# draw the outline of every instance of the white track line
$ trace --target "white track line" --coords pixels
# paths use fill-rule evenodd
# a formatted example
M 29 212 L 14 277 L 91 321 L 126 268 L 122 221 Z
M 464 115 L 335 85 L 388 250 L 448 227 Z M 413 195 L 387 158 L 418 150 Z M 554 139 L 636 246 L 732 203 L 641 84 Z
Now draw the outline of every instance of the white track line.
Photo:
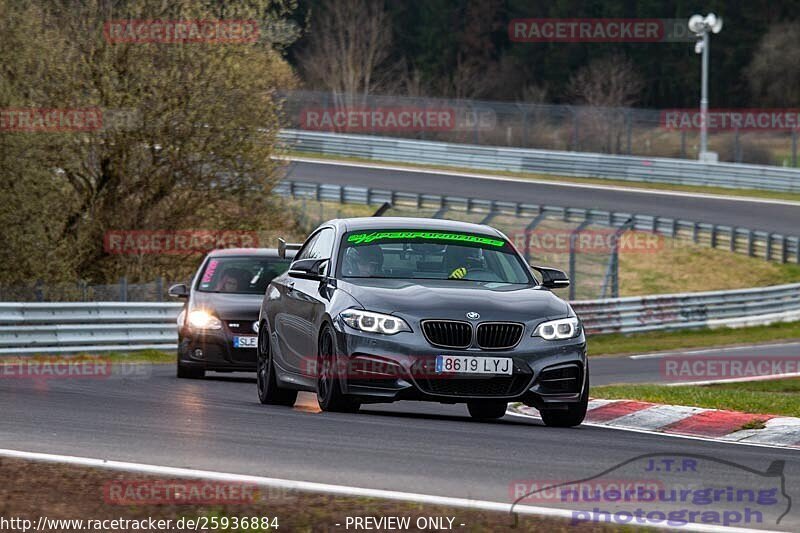
M 372 489 L 303 481 L 299 481 L 219 472 L 90 458 L 4 449 L 0 449 L 0 456 L 73 465 L 174 477 L 196 478 L 235 483 L 244 483 L 262 486 L 307 492 L 315 492 L 345 496 L 377 498 L 418 503 L 489 511 L 511 513 L 512 505 L 507 503 L 376 489 Z M 678 528 L 664 524 L 637 524 L 636 526 L 647 526 L 658 529 L 662 529 L 704 532 L 750 533 L 766 531 L 761 530 L 700 524 L 689 524 Z M 513 510 L 519 514 L 543 516 L 570 520 L 574 517 L 572 510 L 524 505 L 516 505 Z
M 532 178 L 522 178 L 502 176 L 487 174 L 424 168 L 410 167 L 400 165 L 343 161 L 337 160 L 288 156 L 275 158 L 276 159 L 315 164 L 320 164 L 405 172 L 411 172 L 464 177 L 488 180 L 505 181 L 577 188 L 637 193 L 641 194 L 722 200 L 753 203 L 772 204 L 792 206 L 800 206 L 800 201 L 761 198 L 694 192 L 673 191 L 622 186 L 571 182 L 559 182 L 554 180 L 548 180 Z
M 662 352 L 655 352 L 628 356 L 628 358 L 635 360 L 642 359 L 646 359 L 661 358 L 669 356 L 678 356 L 704 354 L 744 350 L 755 350 L 763 348 L 788 347 L 795 346 L 800 347 L 800 342 L 786 342 L 784 343 L 776 343 L 722 347 L 711 348 L 687 351 L 677 352 L 668 351 Z M 609 359 L 613 357 L 605 357 Z
M 684 386 L 691 386 L 695 385 L 700 386 L 707 385 L 731 383 L 737 383 L 763 381 L 795 377 L 800 377 L 800 373 L 787 373 L 783 374 L 773 374 L 744 377 L 734 378 L 728 378 L 716 380 L 695 381 L 689 382 L 677 382 L 665 383 L 666 386 L 673 386 L 677 387 Z

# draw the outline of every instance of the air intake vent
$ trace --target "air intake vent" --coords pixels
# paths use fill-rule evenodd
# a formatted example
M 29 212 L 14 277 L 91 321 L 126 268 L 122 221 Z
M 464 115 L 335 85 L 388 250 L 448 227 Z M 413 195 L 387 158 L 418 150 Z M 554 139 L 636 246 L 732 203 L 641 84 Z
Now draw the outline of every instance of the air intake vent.
M 466 348 L 470 346 L 472 335 L 472 328 L 471 324 L 465 322 L 441 320 L 427 320 L 422 322 L 423 331 L 426 338 L 432 345 L 449 348 Z
M 505 349 L 514 347 L 520 340 L 523 333 L 523 326 L 517 323 L 495 322 L 487 322 L 479 325 L 477 331 L 477 342 L 479 346 L 484 349 Z

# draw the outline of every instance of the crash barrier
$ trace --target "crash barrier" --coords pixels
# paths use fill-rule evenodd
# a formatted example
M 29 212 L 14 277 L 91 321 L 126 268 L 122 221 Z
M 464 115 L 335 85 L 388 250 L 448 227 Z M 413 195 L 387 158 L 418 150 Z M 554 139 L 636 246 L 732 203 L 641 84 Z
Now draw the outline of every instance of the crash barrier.
M 573 309 L 583 320 L 588 333 L 625 333 L 705 327 L 739 327 L 749 325 L 762 325 L 800 318 L 797 313 L 800 308 L 800 283 L 735 290 L 633 297 L 572 302 Z
M 634 214 L 602 210 L 487 200 L 463 197 L 414 193 L 363 187 L 287 181 L 283 181 L 275 187 L 274 192 L 282 196 L 340 203 L 378 205 L 387 202 L 396 207 L 410 207 L 416 209 L 454 210 L 469 213 L 486 213 L 485 220 L 488 224 L 493 216 L 506 215 L 532 219 L 526 230 L 531 231 L 536 227 L 533 221 L 548 217 L 570 222 L 585 222 L 602 226 L 644 231 L 679 240 L 690 240 L 697 244 L 763 258 L 768 261 L 800 263 L 800 238 L 763 231 L 642 214 Z
M 83 352 L 122 352 L 145 349 L 174 350 L 177 346 L 176 320 L 183 303 L 129 302 L 82 302 L 78 303 L 0 303 L 0 355 Z
M 144 349 L 175 350 L 177 343 L 176 318 L 181 310 L 182 303 L 0 303 L 0 355 L 84 352 L 126 352 Z M 760 288 L 596 300 L 573 301 L 572 306 L 581 318 L 588 333 L 625 333 L 707 327 L 735 327 L 754 324 L 767 324 L 800 318 L 800 283 Z
M 380 161 L 433 165 L 484 170 L 518 172 L 607 179 L 675 185 L 704 186 L 789 192 L 800 192 L 800 169 L 729 163 L 711 163 L 677 159 L 628 156 L 591 153 L 515 148 L 414 140 L 379 136 L 342 134 L 296 130 L 283 130 L 279 137 L 294 152 L 350 157 Z

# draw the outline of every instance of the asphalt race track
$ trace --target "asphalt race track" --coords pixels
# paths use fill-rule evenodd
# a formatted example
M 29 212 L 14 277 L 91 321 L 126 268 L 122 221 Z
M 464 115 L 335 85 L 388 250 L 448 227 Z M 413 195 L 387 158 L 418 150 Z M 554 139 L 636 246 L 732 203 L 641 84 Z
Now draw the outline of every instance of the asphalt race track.
M 537 421 L 510 416 L 495 422 L 472 422 L 463 406 L 409 403 L 367 407 L 359 414 L 319 413 L 312 395 L 302 395 L 294 409 L 259 405 L 253 378 L 246 374 L 213 374 L 206 380 L 177 380 L 171 365 L 146 365 L 141 376 L 111 379 L 0 379 L 0 402 L 3 418 L 0 428 L 0 444 L 2 448 L 181 467 L 428 494 L 479 499 L 510 503 L 510 484 L 520 479 L 578 480 L 641 454 L 701 454 L 763 471 L 774 461 L 785 461 L 786 488 L 796 503 L 800 498 L 800 452 L 678 438 L 586 426 L 570 429 L 546 428 Z M 704 482 L 735 483 L 738 469 L 722 465 L 702 472 Z M 800 531 L 800 505 L 779 524 L 765 523 L 771 529 Z
M 503 180 L 501 188 L 494 180 L 441 173 L 434 174 L 423 172 L 388 170 L 341 164 L 290 162 L 284 178 L 299 181 L 370 187 L 381 189 L 477 198 L 571 207 L 590 208 L 668 217 L 795 235 L 800 227 L 800 207 L 796 205 L 692 196 L 675 196 L 660 194 L 655 191 L 645 193 L 620 190 L 569 186 Z
M 788 343 L 773 343 L 758 345 L 669 352 L 669 351 L 632 356 L 614 357 L 596 357 L 590 358 L 591 377 L 592 385 L 603 385 L 621 383 L 651 383 L 668 382 L 673 380 L 664 378 L 663 363 L 667 358 L 700 357 L 712 359 L 725 357 L 750 359 L 767 358 L 771 360 L 779 360 L 783 358 L 796 358 L 800 350 L 800 343 L 792 342 Z M 700 381 L 718 379 L 730 376 L 712 377 L 682 378 L 681 381 Z M 591 346 L 591 337 L 588 342 Z

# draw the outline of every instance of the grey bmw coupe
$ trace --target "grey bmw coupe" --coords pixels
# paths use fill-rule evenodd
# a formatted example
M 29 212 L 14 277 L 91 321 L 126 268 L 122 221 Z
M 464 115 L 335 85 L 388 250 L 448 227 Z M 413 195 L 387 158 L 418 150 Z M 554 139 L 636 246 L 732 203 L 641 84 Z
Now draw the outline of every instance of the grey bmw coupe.
M 482 420 L 504 416 L 508 402 L 520 402 L 538 409 L 546 425 L 572 427 L 581 423 L 587 410 L 589 379 L 585 338 L 581 322 L 569 304 L 550 291 L 570 284 L 564 272 L 544 267 L 530 267 L 504 234 L 489 226 L 445 220 L 389 217 L 332 220 L 318 227 L 301 246 L 287 273 L 275 277 L 267 288 L 260 311 L 257 350 L 257 382 L 260 401 L 265 404 L 294 405 L 298 390 L 315 392 L 322 410 L 356 412 L 362 404 L 408 400 L 466 404 L 471 415 Z

